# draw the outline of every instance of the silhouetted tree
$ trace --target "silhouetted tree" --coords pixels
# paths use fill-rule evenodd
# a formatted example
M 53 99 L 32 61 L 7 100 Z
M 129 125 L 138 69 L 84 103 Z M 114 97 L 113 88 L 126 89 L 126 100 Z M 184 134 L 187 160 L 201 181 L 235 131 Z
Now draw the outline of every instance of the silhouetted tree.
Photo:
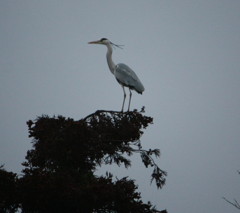
M 0 166 L 0 212 L 12 213 L 17 211 L 18 205 L 18 201 L 17 182 L 17 174 L 11 172 L 7 172 L 3 167 L 4 166 Z
M 148 213 L 158 212 L 150 202 L 145 203 L 141 200 L 141 196 L 134 181 L 126 177 L 114 180 L 113 175 L 108 172 L 102 176 L 96 176 L 94 173 L 97 167 L 103 164 L 116 164 L 119 166 L 123 164 L 126 168 L 131 166 L 130 156 L 135 153 L 140 154 L 142 161 L 146 167 L 152 167 L 153 171 L 151 177 L 151 182 L 155 181 L 157 187 L 161 188 L 165 183 L 166 172 L 160 169 L 154 161 L 152 157 L 159 157 L 160 153 L 159 149 L 144 150 L 141 145 L 140 138 L 145 128 L 152 123 L 152 118 L 143 115 L 143 108 L 141 112 L 136 111 L 124 113 L 100 110 L 78 121 L 61 116 L 55 117 L 43 116 L 39 117 L 34 121 L 28 121 L 29 135 L 32 139 L 33 149 L 28 151 L 26 157 L 26 162 L 23 163 L 24 168 L 22 177 L 18 178 L 17 185 L 19 197 L 18 203 L 23 212 L 28 213 L 36 212 L 40 213 L 53 212 L 103 212 L 101 213 L 114 212 L 122 213 L 131 212 L 144 212 Z M 16 176 L 12 175 L 11 181 L 15 181 Z

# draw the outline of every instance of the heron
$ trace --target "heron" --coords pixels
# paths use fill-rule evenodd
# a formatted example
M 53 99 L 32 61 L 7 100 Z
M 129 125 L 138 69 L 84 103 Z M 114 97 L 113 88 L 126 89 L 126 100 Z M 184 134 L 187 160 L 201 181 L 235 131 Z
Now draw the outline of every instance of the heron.
M 111 72 L 115 77 L 119 84 L 122 86 L 124 95 L 123 100 L 121 112 L 123 113 L 126 96 L 125 87 L 129 87 L 129 96 L 128 111 L 130 110 L 130 106 L 132 95 L 132 94 L 131 90 L 135 90 L 137 93 L 141 94 L 145 90 L 143 85 L 136 74 L 131 68 L 126 65 L 122 63 L 120 63 L 116 65 L 115 64 L 112 59 L 113 46 L 121 48 L 121 45 L 116 45 L 106 38 L 102 38 L 102 39 L 95 41 L 88 42 L 88 44 L 101 44 L 106 46 L 107 47 L 107 51 L 106 55 L 108 66 Z

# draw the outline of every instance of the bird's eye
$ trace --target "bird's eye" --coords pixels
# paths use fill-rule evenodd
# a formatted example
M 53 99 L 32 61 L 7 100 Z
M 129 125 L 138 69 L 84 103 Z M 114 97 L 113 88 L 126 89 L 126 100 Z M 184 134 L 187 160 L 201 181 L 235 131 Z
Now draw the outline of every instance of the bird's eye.
M 102 38 L 100 41 L 102 42 L 108 39 L 105 38 Z

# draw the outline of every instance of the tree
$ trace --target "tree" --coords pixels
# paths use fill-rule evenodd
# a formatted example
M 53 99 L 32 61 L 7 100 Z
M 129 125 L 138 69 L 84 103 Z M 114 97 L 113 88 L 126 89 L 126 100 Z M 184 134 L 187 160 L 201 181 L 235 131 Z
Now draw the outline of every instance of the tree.
M 0 212 L 12 213 L 16 211 L 17 211 L 18 206 L 18 202 L 17 183 L 16 185 L 17 179 L 17 174 L 11 172 L 7 172 L 3 167 L 4 166 L 0 166 Z
M 18 178 L 17 185 L 19 197 L 18 202 L 23 212 L 28 213 L 36 212 L 40 213 L 45 212 L 115 212 L 121 213 L 132 212 L 144 212 L 149 213 L 158 212 L 150 202 L 143 203 L 140 192 L 137 192 L 137 186 L 134 181 L 126 177 L 114 180 L 113 175 L 109 172 L 102 176 L 96 176 L 94 173 L 97 167 L 103 164 L 116 164 L 119 166 L 123 165 L 127 168 L 131 166 L 131 162 L 130 157 L 135 153 L 140 154 L 142 161 L 146 167 L 152 167 L 153 171 L 151 177 L 151 182 L 154 181 L 159 189 L 165 184 L 166 172 L 160 169 L 153 159 L 153 156 L 159 157 L 160 153 L 159 149 L 153 149 L 146 150 L 142 149 L 140 138 L 145 128 L 152 123 L 152 118 L 143 115 L 144 109 L 140 112 L 136 111 L 124 113 L 109 111 L 99 110 L 78 121 L 60 116 L 55 117 L 43 116 L 39 117 L 34 121 L 28 121 L 29 135 L 32 138 L 33 148 L 27 152 L 26 160 L 23 164 L 24 168 L 22 177 Z

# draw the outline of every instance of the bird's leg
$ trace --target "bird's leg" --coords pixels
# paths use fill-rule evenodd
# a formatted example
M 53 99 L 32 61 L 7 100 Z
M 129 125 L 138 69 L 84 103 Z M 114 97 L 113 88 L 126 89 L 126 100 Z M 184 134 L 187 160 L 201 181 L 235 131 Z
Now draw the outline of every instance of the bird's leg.
M 132 94 L 130 87 L 129 90 L 129 94 L 130 92 L 129 99 L 128 112 L 130 110 L 130 106 Z
M 125 101 L 126 97 L 126 93 L 124 87 L 125 86 L 122 86 L 123 90 L 124 96 L 122 107 L 121 113 L 122 112 L 123 112 Z

